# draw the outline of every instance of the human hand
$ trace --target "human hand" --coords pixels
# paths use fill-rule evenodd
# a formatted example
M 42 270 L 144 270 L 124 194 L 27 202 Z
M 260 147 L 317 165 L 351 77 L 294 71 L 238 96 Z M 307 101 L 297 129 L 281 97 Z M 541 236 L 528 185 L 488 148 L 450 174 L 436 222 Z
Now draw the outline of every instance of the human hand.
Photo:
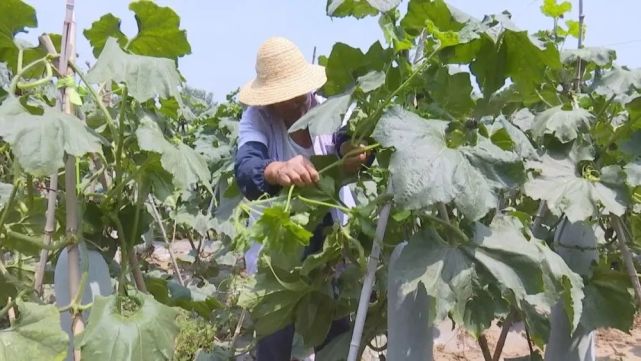
M 366 163 L 369 155 L 369 151 L 358 151 L 364 148 L 367 144 L 360 144 L 356 145 L 351 142 L 346 142 L 341 145 L 340 149 L 340 153 L 343 154 L 343 162 L 342 167 L 346 172 L 355 173 Z
M 320 175 L 310 161 L 301 155 L 299 155 L 287 161 L 283 162 L 276 161 L 269 164 L 265 169 L 265 177 L 268 183 L 287 187 L 292 185 L 301 186 L 310 186 L 316 184 L 320 179 Z

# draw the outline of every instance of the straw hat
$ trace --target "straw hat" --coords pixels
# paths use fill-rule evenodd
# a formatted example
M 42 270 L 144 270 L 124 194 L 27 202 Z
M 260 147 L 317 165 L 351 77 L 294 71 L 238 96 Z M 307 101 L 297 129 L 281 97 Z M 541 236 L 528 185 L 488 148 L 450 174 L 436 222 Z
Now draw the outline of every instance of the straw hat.
M 281 37 L 272 37 L 264 42 L 259 49 L 256 61 L 256 78 L 241 88 L 239 95 L 239 99 L 243 104 L 256 106 L 272 104 L 288 100 L 320 88 L 327 81 L 324 67 L 308 63 L 299 49 L 290 41 Z

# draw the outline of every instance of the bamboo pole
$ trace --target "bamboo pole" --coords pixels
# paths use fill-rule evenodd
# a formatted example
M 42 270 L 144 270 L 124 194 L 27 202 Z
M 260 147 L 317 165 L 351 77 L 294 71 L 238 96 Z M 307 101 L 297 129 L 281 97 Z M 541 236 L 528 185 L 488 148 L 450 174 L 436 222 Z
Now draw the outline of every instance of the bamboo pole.
M 70 299 L 74 299 L 78 293 L 81 280 L 80 259 L 80 253 L 78 245 L 78 227 L 79 223 L 77 191 L 76 188 L 76 160 L 74 156 L 67 155 L 65 166 L 65 182 L 66 222 L 66 236 L 68 240 L 73 240 L 73 243 L 67 247 L 68 255 L 69 283 L 69 291 Z M 69 64 L 75 60 L 75 5 L 74 0 L 66 0 L 66 11 L 62 35 L 62 39 L 61 56 L 59 62 L 59 72 L 64 75 L 73 76 L 73 71 Z M 72 321 L 71 330 L 74 337 L 82 333 L 84 329 L 84 322 L 80 311 L 72 309 Z M 61 88 L 61 95 L 63 112 L 67 114 L 73 114 L 73 109 L 70 100 L 70 90 L 66 88 Z M 80 361 L 81 357 L 80 350 L 76 349 L 74 352 L 74 361 Z
M 367 271 L 363 284 L 361 292 L 351 341 L 347 361 L 357 361 L 360 349 L 361 342 L 372 290 L 375 280 L 375 274 L 378 266 L 382 243 L 387 225 L 391 209 L 391 201 L 383 205 L 380 211 L 371 253 L 368 260 Z M 388 188 L 388 193 L 392 193 L 391 184 Z
M 47 202 L 46 221 L 44 231 L 44 237 L 43 242 L 45 246 L 49 246 L 52 242 L 52 237 L 55 230 L 55 213 L 57 202 L 58 178 L 57 172 L 50 175 L 49 180 L 49 185 L 47 189 Z M 43 248 L 40 253 L 40 258 L 36 268 L 34 279 L 34 288 L 38 294 L 42 296 L 42 288 L 49 250 L 45 248 Z M 44 34 L 39 37 L 40 42 L 47 50 L 50 55 L 57 55 L 57 52 L 53 43 L 48 34 Z M 59 102 L 61 110 L 64 110 L 62 95 L 60 92 L 59 97 Z

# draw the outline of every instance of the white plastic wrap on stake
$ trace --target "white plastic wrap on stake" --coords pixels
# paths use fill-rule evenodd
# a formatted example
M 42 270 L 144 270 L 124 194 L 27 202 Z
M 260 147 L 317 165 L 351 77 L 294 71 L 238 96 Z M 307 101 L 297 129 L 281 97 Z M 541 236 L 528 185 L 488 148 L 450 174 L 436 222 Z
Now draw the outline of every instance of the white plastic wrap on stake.
M 572 334 L 570 324 L 561 301 L 553 307 L 550 317 L 550 334 L 545 353 L 545 361 L 594 361 L 596 357 L 595 346 L 595 331 L 586 331 L 580 324 Z M 590 272 L 591 264 L 598 259 L 597 247 L 597 236 L 594 225 L 584 222 L 571 223 L 564 219 L 557 229 L 555 235 L 555 250 L 574 272 L 584 275 Z
M 391 201 L 384 205 L 380 211 L 371 253 L 368 260 L 367 271 L 363 284 L 361 292 L 351 341 L 347 361 L 357 361 L 359 353 L 361 342 L 372 290 L 374 284 L 376 269 L 378 265 L 381 251 L 381 246 L 385 233 L 391 209 Z M 392 193 L 391 184 L 386 192 Z

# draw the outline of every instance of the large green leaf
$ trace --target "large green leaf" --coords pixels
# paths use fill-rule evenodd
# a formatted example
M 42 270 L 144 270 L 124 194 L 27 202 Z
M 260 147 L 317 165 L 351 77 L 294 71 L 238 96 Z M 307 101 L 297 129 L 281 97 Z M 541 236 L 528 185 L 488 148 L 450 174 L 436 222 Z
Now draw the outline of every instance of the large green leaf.
M 512 218 L 497 218 L 490 227 L 477 223 L 475 227 L 473 243 L 455 246 L 446 242 L 435 232 L 429 229 L 421 231 L 414 236 L 403 250 L 391 274 L 402 283 L 401 289 L 406 296 L 417 290 L 419 282 L 424 285 L 428 295 L 436 300 L 436 319 L 444 318 L 454 307 L 465 308 L 474 293 L 473 286 L 478 280 L 476 274 L 480 272 L 488 272 L 501 286 L 511 290 L 519 300 L 524 300 L 529 295 L 543 292 L 543 271 L 541 267 L 542 256 L 534 243 L 527 240 L 523 235 L 519 223 Z M 466 312 L 456 313 L 462 317 Z
M 371 6 L 368 1 L 364 0 L 327 0 L 326 12 L 328 16 L 335 17 L 343 17 L 352 16 L 358 19 L 378 14 L 378 10 Z
M 426 229 L 414 235 L 402 252 L 390 275 L 396 278 L 390 282 L 401 281 L 401 294 L 406 296 L 411 294 L 416 290 L 420 282 L 424 285 L 427 295 L 433 297 L 436 301 L 436 319 L 444 318 L 457 302 L 465 302 L 472 294 L 472 281 L 474 277 L 474 267 L 473 260 L 468 257 L 462 248 L 449 245 L 434 230 Z
M 618 166 L 609 166 L 601 169 L 599 177 L 594 176 L 584 164 L 594 159 L 589 150 L 574 146 L 573 148 L 563 152 L 557 152 L 549 151 L 542 155 L 541 159 L 529 161 L 526 166 L 540 173 L 524 185 L 525 193 L 532 198 L 545 200 L 552 213 L 558 216 L 565 214 L 571 222 L 583 220 L 594 215 L 598 215 L 600 206 L 603 206 L 606 213 L 610 212 L 621 216 L 626 210 L 625 191 L 621 187 L 623 182 L 622 171 Z
M 128 39 L 120 28 L 121 20 L 110 13 L 105 15 L 92 24 L 91 28 L 85 30 L 84 35 L 89 41 L 93 49 L 94 56 L 99 56 L 110 37 L 116 38 L 119 45 L 134 54 L 175 59 L 191 53 L 191 48 L 186 37 L 186 31 L 180 29 L 180 19 L 173 9 L 166 7 L 162 7 L 151 1 L 135 1 L 130 3 L 129 8 L 134 12 L 139 31 L 134 38 Z
M 452 115 L 458 118 L 469 114 L 475 104 L 472 98 L 472 87 L 470 79 L 470 74 L 466 72 L 460 72 L 451 74 L 447 67 L 443 67 L 437 70 L 435 74 L 426 80 L 426 86 L 430 94 L 440 107 L 448 112 Z
M 26 28 L 33 28 L 37 27 L 36 13 L 34 8 L 21 0 L 4 0 L 0 2 L 0 62 L 6 62 L 9 69 L 15 73 L 17 70 L 17 61 L 19 49 L 14 39 L 15 35 L 22 32 L 26 32 Z M 28 48 L 25 52 L 24 61 L 32 61 L 36 58 L 45 54 L 35 48 Z
M 641 88 L 641 69 L 637 69 L 631 70 L 623 68 L 616 68 L 607 72 L 594 83 L 594 90 L 597 94 L 609 97 L 614 97 L 626 94 L 631 90 Z
M 446 130 L 449 123 L 439 120 L 427 120 L 398 107 L 393 107 L 384 114 L 373 133 L 373 137 L 385 147 L 394 147 L 395 151 L 391 158 L 390 165 L 391 176 L 394 187 L 394 199 L 399 206 L 408 209 L 417 209 L 427 207 L 440 202 L 447 203 L 453 201 L 464 215 L 475 220 L 480 218 L 497 205 L 497 190 L 518 186 L 523 176 L 521 162 L 516 154 L 504 151 L 486 139 L 480 138 L 477 146 L 466 146 L 455 149 L 448 148 L 446 140 Z
M 347 92 L 330 98 L 321 104 L 313 108 L 293 124 L 289 129 L 289 133 L 308 128 L 311 135 L 313 136 L 327 134 L 333 134 L 340 128 L 343 117 L 351 103 L 351 92 Z
M 552 134 L 563 143 L 569 142 L 577 138 L 580 133 L 585 133 L 589 128 L 595 117 L 586 110 L 581 108 L 570 110 L 565 110 L 560 106 L 556 106 L 541 113 L 536 116 L 532 128 L 532 133 L 536 138 L 541 138 L 546 134 Z
M 575 49 L 570 49 L 562 51 L 561 58 L 564 63 L 576 63 L 578 59 L 580 59 L 585 62 L 589 62 L 601 67 L 605 67 L 611 65 L 616 58 L 616 52 L 611 49 L 596 47 L 585 47 L 587 48 Z
M 561 67 L 560 56 L 555 46 L 551 44 L 541 44 L 535 39 L 530 37 L 526 31 L 519 31 L 507 30 L 503 33 L 501 46 L 506 48 L 506 72 L 511 78 L 520 92 L 525 96 L 527 100 L 540 101 L 535 91 L 543 83 L 545 83 L 545 75 L 546 69 L 558 69 Z
M 441 31 L 459 31 L 463 26 L 453 15 L 451 10 L 443 0 L 410 0 L 408 4 L 408 9 L 406 14 L 401 21 L 401 26 L 409 35 L 417 36 L 426 26 L 427 21 L 430 21 L 435 27 Z
M 65 152 L 78 157 L 88 153 L 101 153 L 101 138 L 76 117 L 61 112 L 42 103 L 43 115 L 35 115 L 28 112 L 21 104 L 19 98 L 8 98 L 0 107 L 0 137 L 11 145 L 13 153 L 24 170 L 35 176 L 46 176 L 57 172 L 64 164 L 64 158 Z
M 261 267 L 257 276 L 248 284 L 248 288 L 240 294 L 238 304 L 242 307 L 250 310 L 256 331 L 259 338 L 269 335 L 293 323 L 295 316 L 295 312 L 296 306 L 299 302 L 309 291 L 308 289 L 294 289 L 283 286 L 282 282 L 289 281 L 289 279 L 282 280 L 286 275 L 281 274 L 278 281 L 270 270 L 265 270 Z
M 514 125 L 508 119 L 503 116 L 499 116 L 497 119 L 498 124 L 500 124 L 506 132 L 513 144 L 512 149 L 524 159 L 538 158 L 536 150 L 525 133 Z
M 134 12 L 139 32 L 129 43 L 126 49 L 136 54 L 170 58 L 177 58 L 191 53 L 191 48 L 187 40 L 186 31 L 179 28 L 180 24 L 180 19 L 174 11 L 169 7 L 162 7 L 151 1 L 136 1 L 130 3 L 129 7 Z
M 126 35 L 120 30 L 121 20 L 110 13 L 103 16 L 92 24 L 91 28 L 85 29 L 83 33 L 93 48 L 93 53 L 94 57 L 98 57 L 105 46 L 109 38 L 115 38 L 121 47 L 125 47 L 128 41 Z
M 68 344 L 68 336 L 60 327 L 60 316 L 57 308 L 52 305 L 43 305 L 27 302 L 18 301 L 17 304 L 20 315 L 14 326 L 0 331 L 0 359 L 10 361 L 61 361 L 66 359 Z
M 542 256 L 533 242 L 527 240 L 523 235 L 520 224 L 516 219 L 508 217 L 496 217 L 490 227 L 477 223 L 474 230 L 474 241 L 475 247 L 468 247 L 467 251 L 472 254 L 476 262 L 484 267 L 501 284 L 512 291 L 518 299 L 525 299 L 528 294 L 535 294 L 543 290 L 543 279 L 541 267 Z
M 324 95 L 331 96 L 339 94 L 347 91 L 358 83 L 360 77 L 362 77 L 374 71 L 380 72 L 384 70 L 393 53 L 393 49 L 384 49 L 379 42 L 375 42 L 368 50 L 365 54 L 359 49 L 351 47 L 343 43 L 336 43 L 333 47 L 331 52 L 325 64 L 326 68 L 327 81 L 323 88 Z
M 304 215 L 300 214 L 295 217 L 290 216 L 289 212 L 286 212 L 284 206 L 280 205 L 264 209 L 262 215 L 252 227 L 251 231 L 252 239 L 263 244 L 268 249 L 289 254 L 297 251 L 303 246 L 307 246 L 312 235 L 313 234 L 303 227 L 307 223 Z
M 179 100 L 180 94 L 178 88 L 181 83 L 181 77 L 176 68 L 174 60 L 157 58 L 149 56 L 132 55 L 122 51 L 115 38 L 109 38 L 95 65 L 87 74 L 87 80 L 92 83 L 114 82 L 126 84 L 129 94 L 141 103 L 158 96 L 162 98 L 173 97 Z
M 137 361 L 149 361 L 172 360 L 174 349 L 174 342 L 179 330 L 176 323 L 177 311 L 158 302 L 150 295 L 138 294 L 133 296 L 140 307 L 130 315 L 123 315 L 121 310 L 119 296 L 99 297 L 94 299 L 93 305 L 86 329 L 78 346 L 82 353 L 84 359 L 99 361 L 124 360 Z
M 206 162 L 203 157 L 190 147 L 181 142 L 177 144 L 173 144 L 166 140 L 158 124 L 148 117 L 144 117 L 140 122 L 140 125 L 136 131 L 136 135 L 140 148 L 147 151 L 158 153 L 161 155 L 161 163 L 164 169 L 173 176 L 173 181 L 175 186 L 183 190 L 187 190 L 197 183 L 202 183 L 211 193 L 211 186 L 210 182 L 211 176 Z
M 549 307 L 557 302 L 559 298 L 555 295 L 560 295 L 570 324 L 572 332 L 577 328 L 583 311 L 584 287 L 583 280 L 580 275 L 574 272 L 559 255 L 544 244 L 536 243 L 543 257 L 542 264 L 546 271 L 545 275 L 550 277 L 550 285 L 554 294 L 550 299 Z
M 631 286 L 628 275 L 623 272 L 611 270 L 599 269 L 593 275 L 585 287 L 585 296 L 582 317 L 580 323 L 588 330 L 594 330 L 600 328 L 613 327 L 628 333 L 633 325 L 635 317 L 635 305 L 634 298 L 630 291 Z

